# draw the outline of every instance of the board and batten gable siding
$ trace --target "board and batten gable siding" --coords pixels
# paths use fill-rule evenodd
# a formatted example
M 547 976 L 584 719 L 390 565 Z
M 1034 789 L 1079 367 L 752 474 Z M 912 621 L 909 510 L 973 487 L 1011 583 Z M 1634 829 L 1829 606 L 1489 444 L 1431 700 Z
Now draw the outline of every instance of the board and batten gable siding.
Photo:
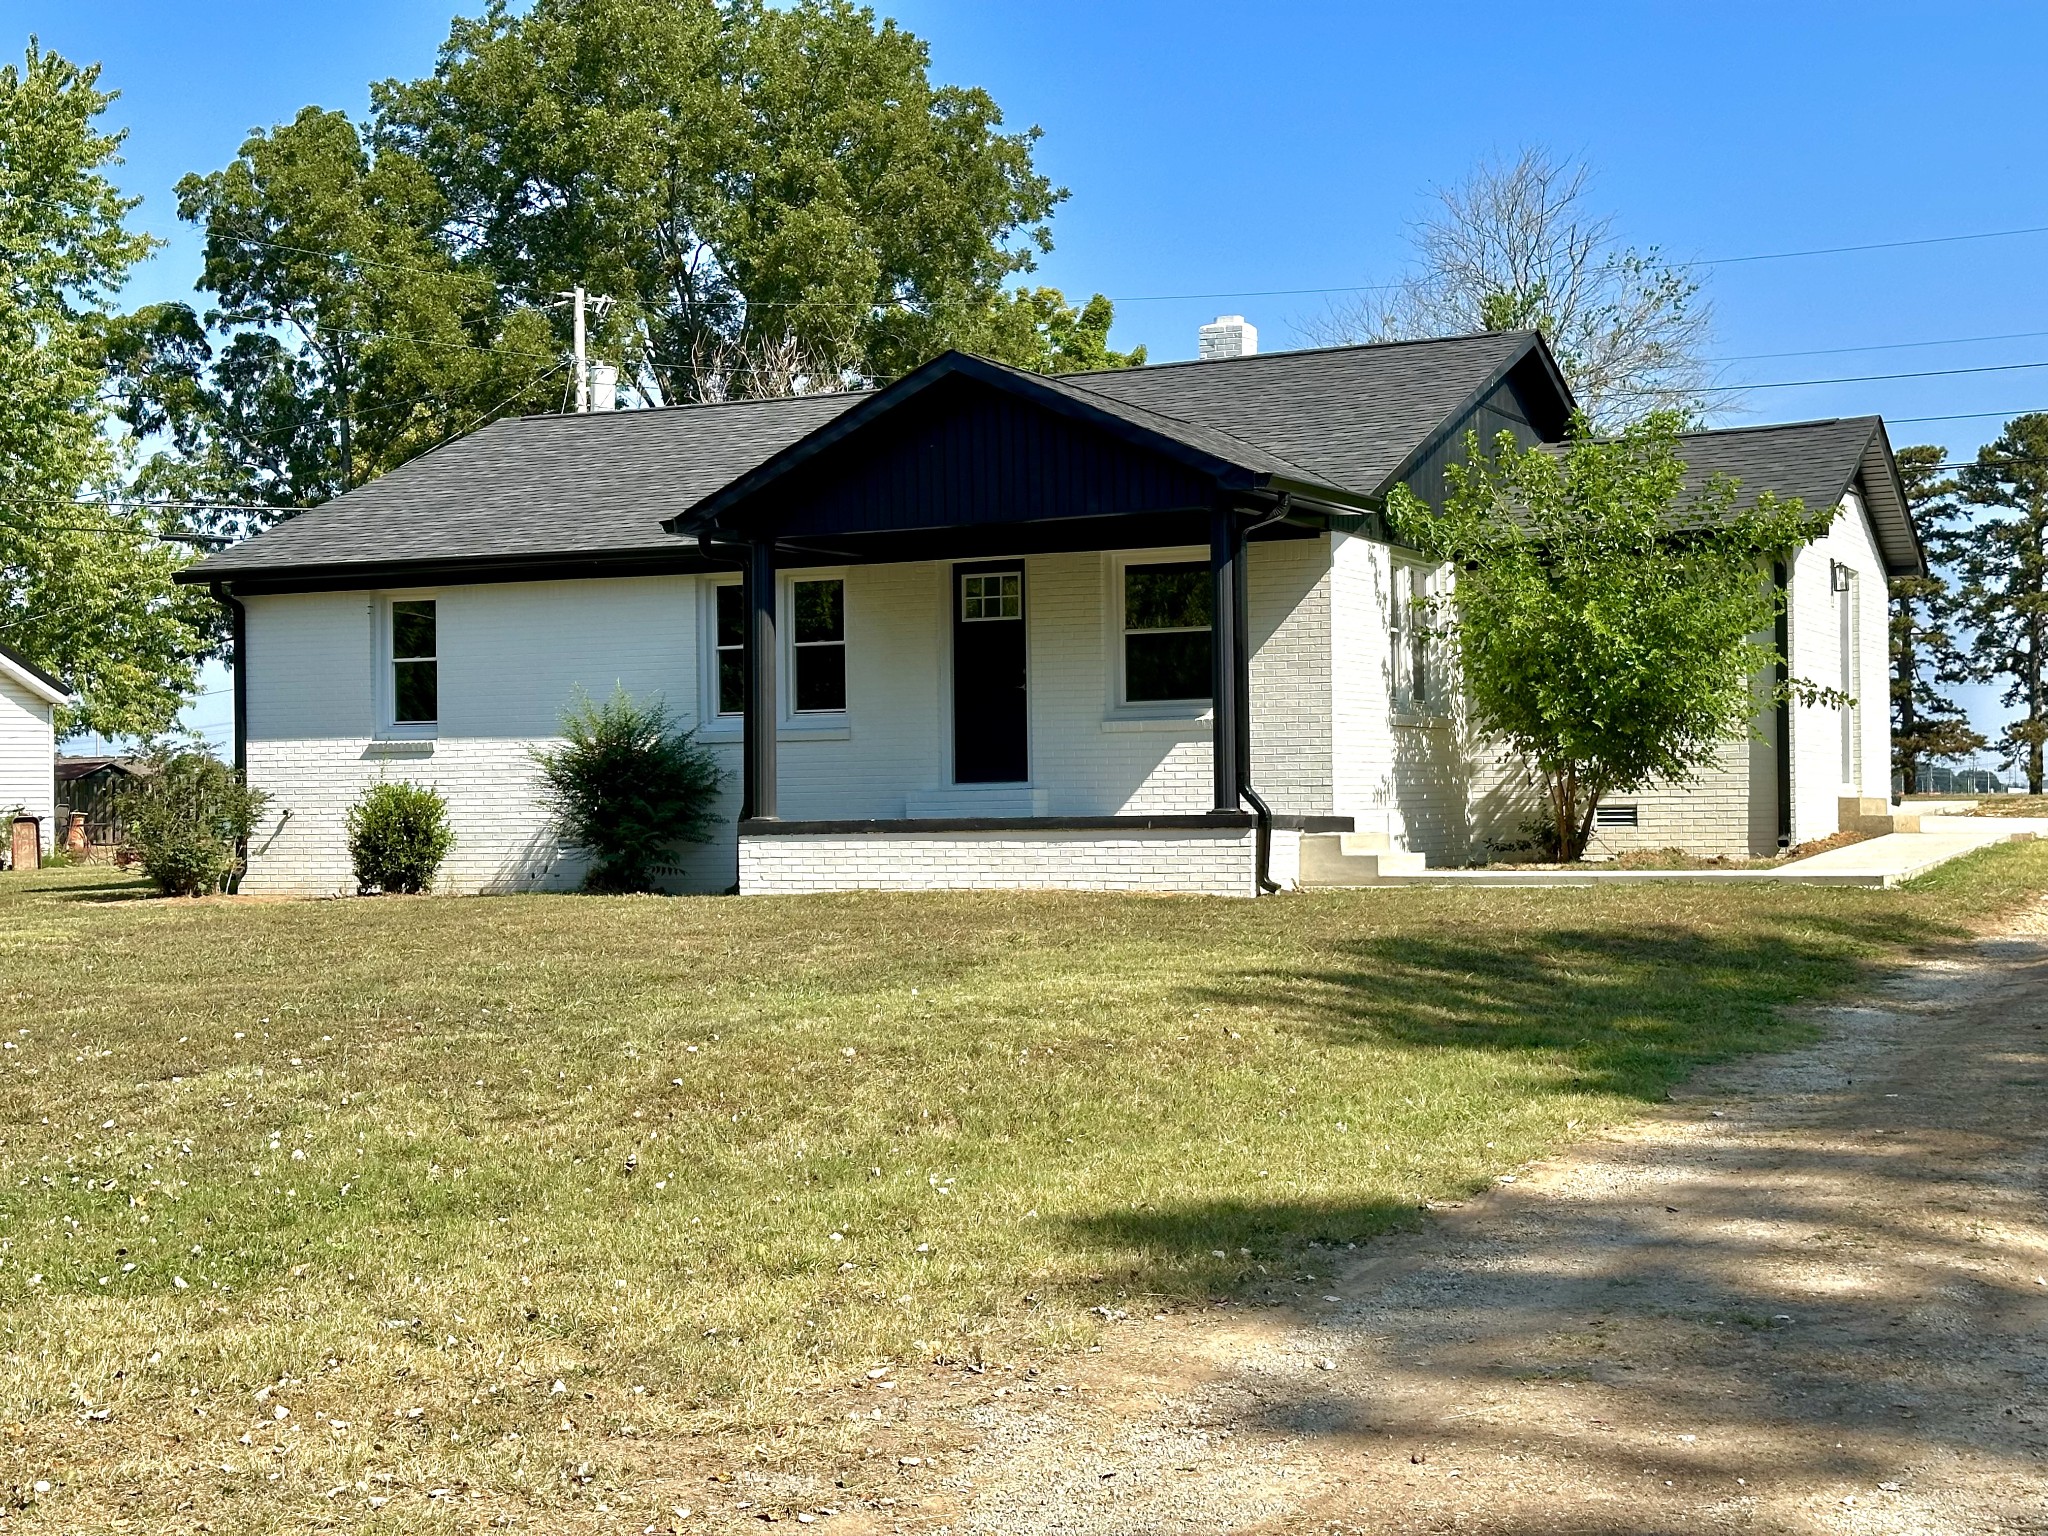
M 793 540 L 808 534 L 1015 524 L 1046 519 L 1207 507 L 1214 494 L 1212 483 L 1154 452 L 1144 452 L 1109 434 L 990 388 L 980 386 L 945 392 L 941 399 L 916 402 L 885 429 L 824 450 L 815 464 L 797 472 L 778 493 L 778 533 Z
M 1471 410 L 1444 428 L 1401 479 L 1413 493 L 1432 505 L 1440 505 L 1448 491 L 1446 472 L 1452 464 L 1463 463 L 1468 456 L 1468 436 L 1475 435 L 1484 451 L 1491 453 L 1500 432 L 1508 432 L 1523 449 L 1553 439 L 1540 431 L 1532 419 L 1536 414 L 1525 382 L 1512 374 L 1486 393 Z
M 55 746 L 53 705 L 4 676 L 0 676 L 0 827 L 4 827 L 16 811 L 39 818 L 41 839 L 46 852 L 52 847 L 55 834 Z
M 619 685 L 638 698 L 664 697 L 679 720 L 698 725 L 729 774 L 717 839 L 685 853 L 679 888 L 715 892 L 733 884 L 741 733 L 737 720 L 715 717 L 708 662 L 714 577 L 668 576 L 442 587 L 417 593 L 437 599 L 440 723 L 431 743 L 380 739 L 380 670 L 388 593 L 357 592 L 249 597 L 248 748 L 251 781 L 274 798 L 253 845 L 245 891 L 341 893 L 354 889 L 344 833 L 346 810 L 367 786 L 388 778 L 432 785 L 447 797 L 458 841 L 440 880 L 452 892 L 573 888 L 584 868 L 560 849 L 539 808 L 531 748 L 553 740 L 561 712 L 579 690 L 599 699 Z M 947 800 L 934 814 L 976 814 L 979 789 L 950 786 L 952 561 L 786 570 L 787 581 L 827 575 L 846 581 L 847 714 L 793 717 L 785 672 L 779 750 L 780 813 L 788 820 L 899 819 L 913 801 Z M 1121 623 L 1112 556 L 1090 552 L 1025 558 L 1032 782 L 1045 815 L 1206 812 L 1211 796 L 1209 726 L 1195 707 L 1176 720 L 1133 720 L 1114 709 L 1111 665 Z M 1327 543 L 1309 539 L 1255 542 L 1250 553 L 1255 771 L 1270 803 L 1282 814 L 1328 814 L 1330 795 Z

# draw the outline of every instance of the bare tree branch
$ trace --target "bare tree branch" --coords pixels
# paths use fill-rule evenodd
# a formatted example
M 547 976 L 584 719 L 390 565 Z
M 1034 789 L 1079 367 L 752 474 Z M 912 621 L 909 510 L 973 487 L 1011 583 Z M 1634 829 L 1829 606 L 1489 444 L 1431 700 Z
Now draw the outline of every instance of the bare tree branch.
M 1542 330 L 1582 406 L 1597 424 L 1612 429 L 1641 419 L 1656 410 L 1676 410 L 1693 419 L 1731 403 L 1712 385 L 1707 353 L 1713 316 L 1696 280 L 1652 249 L 1640 251 L 1619 244 L 1612 217 L 1587 207 L 1591 174 L 1585 163 L 1567 163 L 1536 146 L 1509 161 L 1484 161 L 1464 182 L 1437 190 L 1437 206 L 1412 228 L 1413 266 L 1399 282 L 1296 324 L 1312 342 L 1327 345 L 1409 339 L 1528 327 Z

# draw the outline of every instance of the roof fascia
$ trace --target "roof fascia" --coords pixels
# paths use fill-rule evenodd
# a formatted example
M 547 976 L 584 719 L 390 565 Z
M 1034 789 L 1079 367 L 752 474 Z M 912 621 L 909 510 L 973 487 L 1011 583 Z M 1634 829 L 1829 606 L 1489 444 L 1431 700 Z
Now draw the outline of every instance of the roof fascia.
M 826 451 L 949 378 L 964 377 L 1030 401 L 1058 415 L 1086 423 L 1132 445 L 1161 454 L 1222 483 L 1227 489 L 1260 489 L 1279 482 L 1277 477 L 1224 459 L 1037 380 L 1034 375 L 951 350 L 771 456 L 768 460 L 662 524 L 668 531 L 687 535 L 708 529 L 728 510 L 813 461 Z M 1331 488 L 1317 486 L 1315 493 L 1326 496 Z
M 1893 505 L 1891 509 L 1903 527 L 1912 551 L 1911 565 L 1895 566 L 1887 560 L 1889 574 L 1896 576 L 1925 575 L 1928 569 L 1925 549 L 1915 523 L 1883 419 L 1879 417 L 1874 422 L 1871 436 L 1862 453 L 1858 471 L 1865 485 L 1866 514 L 1875 526 L 1875 516 L 1871 514 L 1870 487 L 1881 483 Z M 1877 541 L 1883 555 L 1883 539 Z
M 1381 481 L 1374 494 L 1378 504 L 1455 430 L 1456 423 L 1465 419 L 1529 357 L 1535 356 L 1569 418 L 1578 407 L 1554 358 L 1540 332 L 1528 332 L 1523 346 L 1498 366 L 1406 456 L 1398 466 Z
M 52 706 L 65 706 L 73 702 L 73 695 L 62 683 L 22 657 L 0 645 L 0 676 L 6 677 Z
M 706 559 L 696 544 L 678 541 L 674 546 L 639 551 L 547 554 L 516 557 L 492 556 L 467 559 L 261 567 L 209 572 L 193 567 L 177 575 L 181 582 L 219 586 L 237 597 L 441 585 L 465 585 L 701 573 L 724 568 L 717 562 Z

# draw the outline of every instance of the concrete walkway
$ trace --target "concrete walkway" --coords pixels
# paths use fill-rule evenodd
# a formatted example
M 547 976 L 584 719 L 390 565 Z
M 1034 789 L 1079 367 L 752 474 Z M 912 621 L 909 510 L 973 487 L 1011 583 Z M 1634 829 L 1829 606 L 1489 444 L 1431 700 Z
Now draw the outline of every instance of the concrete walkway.
M 1380 875 L 1378 884 L 1435 884 L 1517 886 L 1583 886 L 1608 883 L 1709 882 L 1769 882 L 1888 887 L 1928 871 L 1959 856 L 1996 843 L 2048 835 L 2048 818 L 2022 818 L 1922 815 L 1922 831 L 1890 833 L 1776 867 L 1755 869 L 1626 870 L 1588 866 L 1570 869 L 1450 869 Z

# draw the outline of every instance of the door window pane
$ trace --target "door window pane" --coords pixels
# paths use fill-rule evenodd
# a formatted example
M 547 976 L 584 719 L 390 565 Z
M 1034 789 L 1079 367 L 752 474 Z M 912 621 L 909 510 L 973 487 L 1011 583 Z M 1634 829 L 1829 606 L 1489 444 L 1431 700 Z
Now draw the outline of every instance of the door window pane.
M 1125 568 L 1124 615 L 1124 695 L 1126 702 L 1208 701 L 1212 693 L 1213 585 L 1208 566 L 1198 563 L 1132 565 Z
M 966 622 L 1021 619 L 1021 574 L 1012 573 L 970 574 L 962 577 L 962 619 Z
M 792 652 L 796 712 L 843 712 L 846 707 L 846 664 L 843 581 L 835 580 L 797 581 L 793 585 L 794 618 Z
M 434 600 L 404 600 L 391 604 L 391 646 L 393 677 L 393 719 L 396 724 L 429 724 L 438 721 L 437 637 L 436 606 Z

